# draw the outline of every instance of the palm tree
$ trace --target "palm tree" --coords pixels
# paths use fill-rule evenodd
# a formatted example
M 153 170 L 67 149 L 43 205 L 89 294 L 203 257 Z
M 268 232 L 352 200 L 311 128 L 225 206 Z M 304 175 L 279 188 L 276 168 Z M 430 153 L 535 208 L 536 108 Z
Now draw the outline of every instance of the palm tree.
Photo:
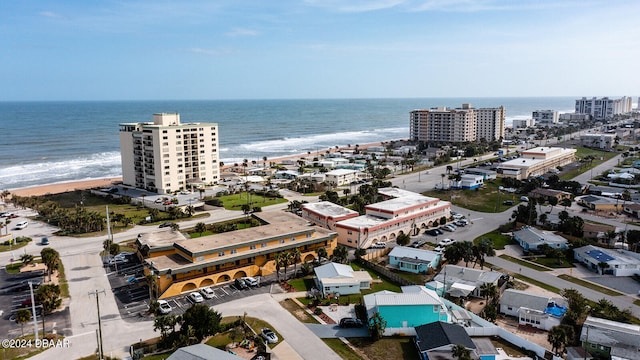
M 278 252 L 279 253 L 276 253 L 274 257 L 275 267 L 277 278 L 277 282 L 280 282 L 280 270 L 282 262 L 282 253 Z
M 322 258 L 327 258 L 328 255 L 326 249 L 323 247 L 316 249 L 316 252 L 318 256 L 318 262 L 320 262 Z
M 202 222 L 198 222 L 195 227 L 195 231 L 199 233 L 201 237 L 206 230 L 207 232 L 206 224 Z
M 30 264 L 34 261 L 34 256 L 30 254 L 25 253 L 20 256 L 20 260 L 24 266 L 26 266 Z
M 47 247 L 41 251 L 41 257 L 43 262 L 47 267 L 47 272 L 49 276 L 49 281 L 51 281 L 51 276 L 54 270 L 58 270 L 60 259 L 60 255 L 55 249 Z
M 140 195 L 142 199 L 142 206 L 145 207 L 146 207 L 145 201 L 145 197 L 148 195 L 145 193 L 143 193 Z
M 568 335 L 565 329 L 565 326 L 559 325 L 560 326 L 555 326 L 550 329 L 548 333 L 548 341 L 552 346 L 552 352 L 558 353 L 562 349 L 568 344 Z
M 291 252 L 291 258 L 293 262 L 294 266 L 294 277 L 296 276 L 297 272 L 297 263 L 301 261 L 301 252 L 299 248 L 294 248 Z
M 470 351 L 470 350 L 465 347 L 465 346 L 461 344 L 457 344 L 452 347 L 451 352 L 452 355 L 459 360 L 471 360 Z
M 24 324 L 28 323 L 32 318 L 31 312 L 27 309 L 21 309 L 16 312 L 15 316 L 15 320 L 21 327 L 22 336 L 24 336 L 24 329 L 23 331 Z

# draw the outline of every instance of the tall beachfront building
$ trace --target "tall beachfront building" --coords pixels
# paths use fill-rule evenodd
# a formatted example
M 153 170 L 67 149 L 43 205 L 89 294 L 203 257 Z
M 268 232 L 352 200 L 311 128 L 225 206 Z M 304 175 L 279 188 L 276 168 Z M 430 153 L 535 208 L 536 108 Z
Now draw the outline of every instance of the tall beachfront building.
M 594 97 L 590 99 L 584 97 L 575 101 L 575 114 L 590 114 L 594 120 L 601 120 L 611 118 L 615 115 L 632 112 L 632 98 L 625 96 L 619 99 L 611 99 L 607 97 L 599 98 Z
M 419 141 L 451 143 L 469 142 L 479 140 L 483 138 L 488 141 L 498 140 L 504 136 L 505 107 L 475 109 L 469 104 L 462 104 L 461 108 L 438 107 L 427 110 L 415 110 L 410 112 L 410 140 Z
M 559 118 L 558 111 L 552 110 L 536 110 L 532 112 L 532 117 L 534 121 L 534 124 L 539 125 L 553 125 L 558 123 Z
M 179 113 L 161 113 L 153 115 L 153 122 L 141 123 L 119 123 L 123 181 L 125 185 L 158 193 L 165 194 L 184 189 L 217 183 L 219 179 L 219 158 L 218 127 L 217 123 L 181 123 Z
M 496 108 L 480 108 L 476 109 L 477 113 L 477 140 L 484 139 L 488 142 L 504 138 L 505 117 L 506 112 L 504 107 L 501 106 Z

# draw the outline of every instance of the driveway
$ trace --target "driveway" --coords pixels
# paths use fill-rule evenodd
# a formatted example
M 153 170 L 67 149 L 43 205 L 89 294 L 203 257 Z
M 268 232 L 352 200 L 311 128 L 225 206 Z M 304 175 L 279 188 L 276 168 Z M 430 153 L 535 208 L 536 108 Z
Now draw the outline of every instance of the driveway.
M 221 313 L 222 316 L 242 316 L 245 312 L 250 316 L 262 319 L 272 325 L 283 337 L 293 350 L 299 354 L 301 358 L 306 359 L 339 360 L 342 359 L 304 324 L 300 322 L 268 294 L 261 294 L 235 301 L 221 304 L 215 306 L 215 310 Z
M 358 328 L 341 328 L 335 324 L 305 324 L 317 337 L 322 338 L 338 338 L 342 337 L 346 338 L 363 337 L 369 337 L 369 332 L 366 327 Z

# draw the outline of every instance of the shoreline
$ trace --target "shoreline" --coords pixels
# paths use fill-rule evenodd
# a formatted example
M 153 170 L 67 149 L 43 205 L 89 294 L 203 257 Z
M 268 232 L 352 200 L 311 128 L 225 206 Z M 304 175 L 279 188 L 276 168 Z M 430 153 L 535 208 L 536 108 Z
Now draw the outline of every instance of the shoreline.
M 7 190 L 12 194 L 19 196 L 41 196 L 47 194 L 56 194 L 68 192 L 76 190 L 84 190 L 93 188 L 106 187 L 122 182 L 122 176 L 114 177 L 95 179 L 73 181 L 58 183 L 38 185 L 27 187 Z M 267 158 L 267 162 L 271 162 L 280 163 L 285 160 L 298 159 L 305 158 L 311 156 L 313 157 L 326 154 L 327 150 L 333 153 L 343 151 L 351 151 L 355 150 L 355 144 L 351 146 L 334 147 L 330 149 L 326 148 L 318 152 L 304 153 L 289 156 L 277 157 L 271 159 Z M 362 144 L 357 144 L 359 149 L 365 149 L 372 146 L 378 146 L 384 143 L 395 141 L 401 141 L 404 139 L 387 140 L 387 141 Z M 236 166 L 233 164 L 224 164 L 220 169 L 221 174 Z M 255 165 L 260 165 L 260 161 Z

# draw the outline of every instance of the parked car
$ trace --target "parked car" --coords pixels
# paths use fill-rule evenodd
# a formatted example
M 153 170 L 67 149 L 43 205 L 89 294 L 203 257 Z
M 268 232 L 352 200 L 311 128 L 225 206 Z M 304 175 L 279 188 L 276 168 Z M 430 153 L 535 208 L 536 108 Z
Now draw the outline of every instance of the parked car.
M 15 229 L 20 230 L 25 229 L 28 225 L 28 221 L 22 221 L 18 223 L 17 223 L 15 227 Z
M 446 238 L 442 240 L 436 245 L 445 247 L 452 244 L 456 242 L 454 239 L 453 239 Z
M 437 253 L 442 253 L 445 249 L 445 247 L 443 246 L 437 246 L 433 251 Z
M 171 227 L 174 224 L 171 222 L 164 222 L 159 225 L 159 228 Z
M 360 319 L 350 318 L 343 318 L 339 320 L 339 327 L 344 328 L 363 327 L 363 323 Z
M 169 303 L 165 300 L 158 300 L 159 308 L 159 312 L 162 314 L 167 314 L 171 312 L 172 310 L 172 308 Z
M 211 288 L 207 287 L 205 287 L 200 289 L 200 292 L 205 298 L 210 299 L 216 296 L 214 292 Z
M 256 278 L 252 277 L 245 277 L 243 279 L 246 285 L 250 286 L 251 287 L 257 287 L 259 284 L 258 280 Z
M 155 199 L 154 203 L 158 204 L 163 203 L 163 199 L 162 198 L 158 198 L 156 199 Z
M 386 242 L 375 242 L 371 247 L 371 248 L 376 249 L 381 249 L 386 248 L 387 245 Z
M 189 195 L 192 193 L 188 190 L 184 190 L 179 192 L 181 193 L 179 194 L 184 195 Z
M 188 299 L 194 303 L 200 303 L 204 301 L 204 299 L 200 293 L 196 291 L 193 292 L 192 292 L 188 295 Z
M 520 199 L 520 201 L 528 202 L 529 200 L 530 199 L 526 196 L 521 196 Z
M 41 241 L 41 245 L 49 245 L 49 239 L 46 237 L 42 237 Z
M 262 328 L 261 332 L 261 336 L 266 340 L 266 342 L 271 344 L 276 343 L 278 342 L 278 338 L 277 336 L 271 329 L 267 328 Z
M 457 226 L 459 226 L 463 227 L 469 224 L 468 223 L 466 220 L 462 219 L 461 219 L 456 221 L 453 223 Z
M 464 215 L 457 213 L 453 214 L 452 213 L 452 217 L 455 219 L 461 219 L 465 216 Z
M 248 287 L 248 286 L 245 281 L 241 278 L 236 278 L 234 282 L 236 288 L 240 290 L 247 289 Z
M 503 200 L 503 205 L 508 205 L 510 206 L 515 204 L 514 201 L 510 200 L 505 200 L 504 202 Z
M 433 236 L 438 236 L 439 234 L 439 232 L 435 229 L 431 229 L 424 232 L 427 234 Z

